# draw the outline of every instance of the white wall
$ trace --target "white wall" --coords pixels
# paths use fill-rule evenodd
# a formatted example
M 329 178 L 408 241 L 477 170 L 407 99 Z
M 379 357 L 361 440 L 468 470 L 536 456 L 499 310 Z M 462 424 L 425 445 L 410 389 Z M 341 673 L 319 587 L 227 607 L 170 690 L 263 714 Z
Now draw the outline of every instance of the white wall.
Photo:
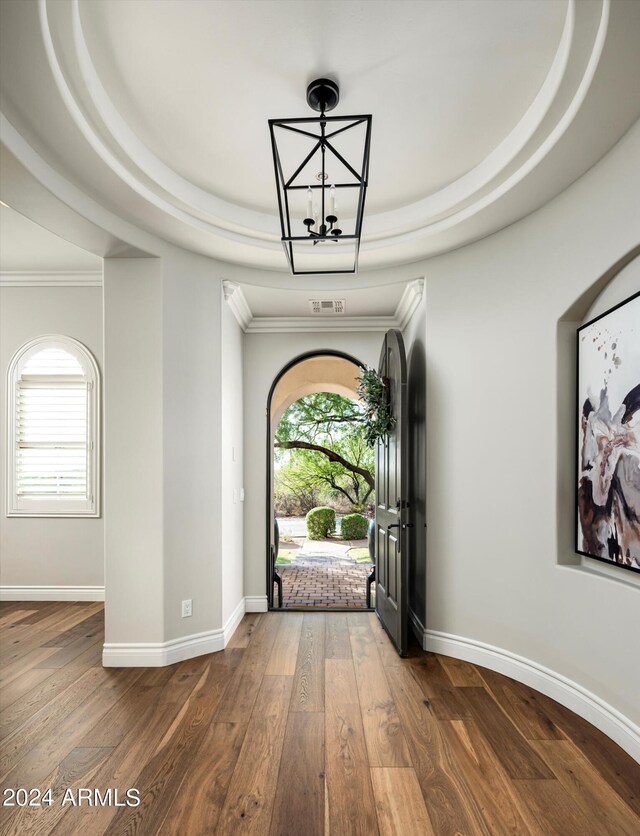
M 1 446 L 2 453 L 0 465 L 0 524 L 1 584 L 12 586 L 78 586 L 100 587 L 104 586 L 104 536 L 103 519 L 43 518 L 6 518 L 6 394 L 7 368 L 13 355 L 26 342 L 40 335 L 55 333 L 73 337 L 85 345 L 95 357 L 102 373 L 103 365 L 102 289 L 98 287 L 59 287 L 0 287 L 0 373 L 2 382 L 0 398 Z
M 164 437 L 165 639 L 169 640 L 222 627 L 221 514 L 221 296 L 215 263 L 206 258 L 174 248 L 163 259 L 163 322 L 164 388 L 163 393 Z M 190 598 L 193 603 L 193 617 L 181 618 L 181 601 Z
M 631 296 L 640 290 L 640 254 L 618 272 L 601 292 L 596 300 L 590 307 L 582 323 L 587 322 L 598 316 Z
M 563 339 L 563 360 L 569 360 L 566 370 L 559 365 L 558 403 L 561 435 L 575 430 L 576 422 L 574 390 L 576 385 L 576 329 L 629 297 L 640 290 L 640 243 L 634 258 L 621 269 L 614 268 L 612 278 L 608 280 L 584 316 L 586 300 L 582 300 L 559 325 L 559 339 Z M 618 568 L 575 553 L 573 549 L 573 535 L 559 526 L 559 541 L 558 556 L 559 562 L 568 565 L 580 566 L 587 570 L 592 570 L 603 576 L 640 587 L 640 573 L 623 572 Z M 575 483 L 574 479 L 575 463 L 575 449 L 559 448 L 558 465 L 558 500 L 559 518 L 563 519 L 573 511 Z
M 557 385 L 557 376 L 567 364 L 564 341 L 556 338 L 560 319 L 586 317 L 598 282 L 611 266 L 639 243 L 638 198 L 640 191 L 640 126 L 636 126 L 600 163 L 545 208 L 493 236 L 426 263 L 427 453 L 427 628 L 503 648 L 553 670 L 589 690 L 634 721 L 640 721 L 640 668 L 637 664 L 637 639 L 640 622 L 640 591 L 621 569 L 615 580 L 570 564 L 574 524 L 573 500 L 559 492 L 558 454 L 570 449 L 566 462 L 573 461 L 575 423 L 570 411 L 575 389 Z
M 106 444 L 106 642 L 109 647 L 104 659 L 110 664 L 161 664 L 168 661 L 161 646 L 195 634 L 212 634 L 222 628 L 221 410 L 221 284 L 212 261 L 177 249 L 167 249 L 162 258 L 105 259 L 105 327 L 106 363 L 105 426 Z M 183 619 L 180 606 L 184 599 L 192 599 L 192 616 Z M 242 536 L 240 522 L 228 536 Z
M 305 332 L 277 334 L 245 334 L 244 369 L 244 480 L 245 484 L 244 569 L 245 596 L 266 596 L 266 479 L 267 433 L 266 412 L 268 394 L 275 377 L 292 359 L 306 352 L 326 349 L 341 350 L 368 365 L 377 366 L 384 332 L 338 333 Z
M 221 346 L 222 350 L 221 420 L 222 434 L 221 454 L 222 476 L 222 533 L 221 556 L 222 586 L 222 620 L 225 624 L 244 598 L 243 537 L 244 504 L 239 493 L 243 487 L 243 428 L 244 424 L 243 405 L 243 333 L 228 305 L 223 300 L 222 307 Z
M 162 263 L 160 259 L 104 259 L 104 313 L 105 347 L 104 403 L 105 491 L 105 642 L 110 643 L 162 642 L 164 638 L 164 559 L 163 472 L 163 404 Z

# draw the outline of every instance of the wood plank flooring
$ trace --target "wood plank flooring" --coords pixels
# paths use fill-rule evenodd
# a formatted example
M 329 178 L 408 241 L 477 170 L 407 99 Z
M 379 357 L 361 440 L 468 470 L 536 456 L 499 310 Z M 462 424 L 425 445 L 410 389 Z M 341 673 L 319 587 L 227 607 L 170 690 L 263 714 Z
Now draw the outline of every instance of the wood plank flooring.
M 0 772 L 3 788 L 51 789 L 52 805 L 0 807 L 0 834 L 135 834 L 193 836 L 260 834 L 267 836 L 397 836 L 531 834 L 538 836 L 636 836 L 640 831 L 640 766 L 592 726 L 553 701 L 504 676 L 470 664 L 413 649 L 408 660 L 397 657 L 374 613 L 275 613 L 246 615 L 225 651 L 158 669 L 102 669 L 103 613 L 101 604 L 14 602 L 0 605 Z M 79 789 L 111 791 L 111 804 L 77 804 Z M 140 805 L 126 806 L 126 790 L 139 791 Z M 76 804 L 62 802 L 68 789 Z

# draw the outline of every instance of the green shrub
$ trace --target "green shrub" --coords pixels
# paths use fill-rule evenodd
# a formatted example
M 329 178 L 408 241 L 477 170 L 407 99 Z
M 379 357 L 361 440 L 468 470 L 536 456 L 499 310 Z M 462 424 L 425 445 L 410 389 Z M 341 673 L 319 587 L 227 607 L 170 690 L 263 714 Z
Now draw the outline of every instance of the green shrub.
M 369 521 L 362 515 L 357 513 L 346 515 L 342 518 L 341 527 L 341 535 L 343 540 L 357 540 L 367 538 Z
M 317 507 L 310 510 L 306 516 L 306 524 L 309 539 L 316 540 L 325 538 L 335 531 L 336 523 L 336 515 L 334 509 L 327 507 Z

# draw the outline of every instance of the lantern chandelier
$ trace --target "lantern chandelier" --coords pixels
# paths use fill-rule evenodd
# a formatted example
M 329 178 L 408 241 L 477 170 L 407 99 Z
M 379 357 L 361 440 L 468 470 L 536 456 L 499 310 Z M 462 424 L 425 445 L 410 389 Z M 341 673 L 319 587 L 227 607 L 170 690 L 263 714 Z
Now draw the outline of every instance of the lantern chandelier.
M 270 119 L 269 123 L 277 188 L 282 243 L 293 275 L 355 273 L 357 268 L 368 175 L 372 116 L 325 116 L 339 104 L 339 87 L 334 81 L 323 78 L 311 82 L 307 89 L 307 103 L 321 116 L 286 119 Z

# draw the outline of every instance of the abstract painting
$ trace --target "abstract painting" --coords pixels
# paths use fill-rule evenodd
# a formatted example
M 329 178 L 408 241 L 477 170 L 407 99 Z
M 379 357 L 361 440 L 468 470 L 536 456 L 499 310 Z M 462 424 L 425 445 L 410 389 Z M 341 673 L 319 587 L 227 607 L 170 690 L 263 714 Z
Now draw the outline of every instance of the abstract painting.
M 578 382 L 577 533 L 576 550 L 581 554 L 634 571 L 640 571 L 640 292 L 578 329 Z

